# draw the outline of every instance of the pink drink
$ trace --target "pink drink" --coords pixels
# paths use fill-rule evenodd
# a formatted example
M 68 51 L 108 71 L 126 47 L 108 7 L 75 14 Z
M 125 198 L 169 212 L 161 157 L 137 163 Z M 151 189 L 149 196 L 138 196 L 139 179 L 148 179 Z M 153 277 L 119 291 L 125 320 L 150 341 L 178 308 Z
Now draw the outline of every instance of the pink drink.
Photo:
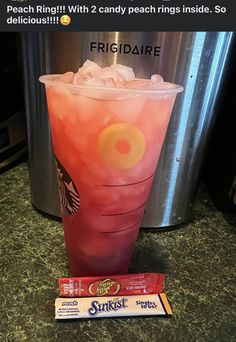
M 182 91 L 182 87 L 174 85 L 169 89 L 124 89 L 81 86 L 59 82 L 53 76 L 47 75 L 39 79 L 46 84 L 47 101 L 56 162 L 66 246 L 70 272 L 75 276 L 115 274 L 127 273 L 136 240 L 142 220 L 147 200 L 173 106 L 177 92 Z

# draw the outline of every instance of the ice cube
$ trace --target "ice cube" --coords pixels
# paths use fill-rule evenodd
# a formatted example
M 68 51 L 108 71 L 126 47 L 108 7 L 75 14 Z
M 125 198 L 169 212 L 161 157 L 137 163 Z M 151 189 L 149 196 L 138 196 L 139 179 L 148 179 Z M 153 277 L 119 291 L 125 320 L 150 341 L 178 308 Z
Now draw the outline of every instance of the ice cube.
M 125 83 L 124 81 L 116 80 L 116 81 L 112 78 L 108 78 L 104 80 L 104 84 L 106 87 L 115 88 L 125 88 Z
M 136 96 L 131 98 L 123 99 L 122 101 L 116 100 L 112 101 L 107 101 L 103 109 L 110 113 L 116 117 L 116 119 L 123 121 L 124 120 L 128 122 L 134 123 L 136 121 L 140 114 L 144 105 L 146 100 L 146 96 Z
M 52 75 L 51 79 L 60 82 L 70 83 L 76 85 L 84 85 L 98 87 L 117 88 L 140 89 L 169 89 L 174 87 L 173 83 L 164 82 L 162 77 L 157 74 L 153 74 L 150 79 L 140 79 L 136 78 L 132 68 L 119 64 L 114 64 L 109 67 L 102 68 L 94 62 L 86 60 L 82 67 L 78 69 L 77 73 L 70 72 L 60 75 Z
M 143 79 L 133 79 L 135 80 L 128 81 L 126 84 L 126 88 L 133 89 L 150 89 L 152 85 L 151 82 L 151 80 Z
M 160 89 L 171 89 L 175 87 L 175 84 L 167 82 L 163 82 L 162 84 L 159 84 Z
M 125 81 L 129 81 L 135 79 L 135 76 L 132 68 L 124 66 L 120 64 L 114 64 L 110 67 L 115 70 L 123 77 Z
M 97 75 L 102 69 L 101 67 L 96 64 L 96 63 L 89 60 L 86 60 L 82 67 L 78 70 L 77 74 L 82 75 L 86 74 L 90 74 L 92 76 L 97 76 Z
M 75 73 L 74 78 L 72 83 L 76 85 L 83 85 L 87 80 L 91 78 L 92 77 L 85 74 L 79 75 L 80 74 L 76 74 Z
M 61 75 L 57 79 L 58 82 L 71 83 L 73 83 L 74 77 L 74 73 L 72 72 L 67 72 Z
M 46 92 L 47 96 L 47 100 L 49 115 L 58 118 L 63 121 L 68 115 L 68 113 L 73 113 L 75 108 L 74 107 L 74 98 L 72 94 L 68 91 L 66 87 L 48 87 Z
M 110 88 L 116 87 L 116 82 L 112 79 L 114 78 L 106 78 L 108 79 L 104 79 L 104 85 L 107 87 L 112 87 Z
M 124 77 L 114 68 L 112 67 L 105 67 L 101 69 L 101 71 L 96 75 L 101 79 L 108 79 L 112 78 L 115 82 L 120 81 L 125 81 Z
M 163 83 L 163 79 L 160 75 L 156 74 L 155 74 L 151 76 L 151 81 L 155 83 L 159 83 L 157 84 L 162 83 Z
M 103 80 L 97 77 L 92 77 L 88 78 L 85 80 L 84 81 L 82 84 L 84 85 L 91 86 L 99 86 L 103 87 L 105 85 Z

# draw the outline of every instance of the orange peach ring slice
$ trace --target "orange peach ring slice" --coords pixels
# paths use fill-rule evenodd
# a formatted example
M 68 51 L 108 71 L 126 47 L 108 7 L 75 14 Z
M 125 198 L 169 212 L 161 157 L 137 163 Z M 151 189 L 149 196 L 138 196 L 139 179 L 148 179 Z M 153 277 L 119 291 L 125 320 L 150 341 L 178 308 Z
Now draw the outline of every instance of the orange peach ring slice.
M 144 136 L 140 129 L 136 127 L 131 124 L 121 122 L 123 123 L 115 123 L 108 126 L 102 130 L 98 137 L 98 153 L 100 157 L 103 161 L 111 166 L 121 169 L 128 169 L 136 165 L 142 158 L 145 151 L 145 147 L 146 145 Z

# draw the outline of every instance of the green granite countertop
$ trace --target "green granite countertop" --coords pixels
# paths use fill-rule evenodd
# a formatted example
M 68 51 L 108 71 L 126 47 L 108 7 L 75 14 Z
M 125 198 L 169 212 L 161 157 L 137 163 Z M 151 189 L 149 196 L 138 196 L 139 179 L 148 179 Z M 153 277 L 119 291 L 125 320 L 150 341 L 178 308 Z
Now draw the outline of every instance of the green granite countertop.
M 81 342 L 94 341 L 114 342 L 137 341 L 145 342 L 168 341 L 204 342 L 211 341 L 236 341 L 235 281 L 235 222 L 232 217 L 226 216 L 214 208 L 206 194 L 202 191 L 198 196 L 194 211 L 193 222 L 185 224 L 178 230 L 161 232 L 140 231 L 130 272 L 153 272 L 164 271 L 167 275 L 165 291 L 173 309 L 173 316 L 169 318 L 154 317 L 142 318 L 126 318 L 72 321 L 73 322 L 57 322 L 54 318 L 54 300 L 58 295 L 57 278 L 68 275 L 67 270 L 62 227 L 60 223 L 44 217 L 31 207 L 27 165 L 24 163 L 0 175 L 0 204 L 1 254 L 1 278 L 2 284 L 0 293 L 1 311 L 1 341 L 35 341 L 77 341 Z

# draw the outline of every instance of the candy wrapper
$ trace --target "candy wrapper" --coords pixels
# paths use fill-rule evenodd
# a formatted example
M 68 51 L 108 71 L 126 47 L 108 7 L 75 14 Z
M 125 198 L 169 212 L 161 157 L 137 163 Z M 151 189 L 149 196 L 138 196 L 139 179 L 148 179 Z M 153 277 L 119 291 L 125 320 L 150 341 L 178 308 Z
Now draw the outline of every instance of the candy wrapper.
M 157 294 L 137 296 L 136 295 L 130 296 L 103 297 L 75 298 L 57 298 L 55 302 L 55 318 L 60 320 L 65 319 L 93 318 L 110 317 L 144 316 L 157 315 L 171 315 L 172 311 L 165 294 L 161 293 L 162 294 Z
M 145 273 L 141 274 L 128 274 L 124 275 L 104 276 L 89 277 L 71 278 L 59 278 L 59 286 L 60 296 L 65 297 L 76 297 L 107 296 L 113 296 L 117 295 L 121 296 L 138 295 L 155 294 L 162 293 L 163 291 L 165 275 L 158 273 Z

